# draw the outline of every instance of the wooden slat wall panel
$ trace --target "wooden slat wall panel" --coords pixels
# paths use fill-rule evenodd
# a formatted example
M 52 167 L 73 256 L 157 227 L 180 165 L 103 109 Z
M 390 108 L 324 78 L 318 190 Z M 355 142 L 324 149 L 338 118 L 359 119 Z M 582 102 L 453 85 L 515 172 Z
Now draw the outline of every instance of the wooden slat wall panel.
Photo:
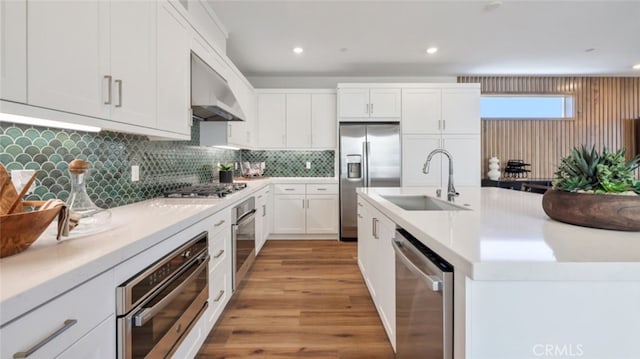
M 482 120 L 482 177 L 486 178 L 489 157 L 496 156 L 501 160 L 501 171 L 508 159 L 522 159 L 532 164 L 529 178 L 551 178 L 562 157 L 566 156 L 573 147 L 583 145 L 595 145 L 600 149 L 606 146 L 611 149 L 626 148 L 628 157 L 634 154 L 635 142 L 635 127 L 639 121 L 632 120 L 640 117 L 640 77 L 458 77 L 458 83 L 480 83 L 482 94 L 563 93 L 573 94 L 575 99 L 575 118 L 568 120 Z M 640 170 L 636 175 L 640 179 Z

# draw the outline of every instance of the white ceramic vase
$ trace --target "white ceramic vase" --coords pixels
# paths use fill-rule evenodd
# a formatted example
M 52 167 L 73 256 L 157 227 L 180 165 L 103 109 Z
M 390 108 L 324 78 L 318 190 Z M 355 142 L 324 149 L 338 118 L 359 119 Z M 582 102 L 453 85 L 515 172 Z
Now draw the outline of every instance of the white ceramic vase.
M 499 169 L 500 169 L 499 159 L 498 158 L 494 156 L 489 159 L 489 171 L 487 174 L 490 180 L 499 180 L 501 174 Z

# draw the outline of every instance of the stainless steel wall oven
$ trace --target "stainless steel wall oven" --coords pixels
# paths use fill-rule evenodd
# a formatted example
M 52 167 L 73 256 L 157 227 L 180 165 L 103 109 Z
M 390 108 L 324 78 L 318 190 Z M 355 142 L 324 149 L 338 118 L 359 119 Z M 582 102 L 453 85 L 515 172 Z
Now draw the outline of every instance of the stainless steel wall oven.
M 255 197 L 250 197 L 233 208 L 232 213 L 232 232 L 233 258 L 235 271 L 233 281 L 234 292 L 241 281 L 255 260 L 255 216 L 256 212 L 255 205 Z
M 169 358 L 187 334 L 192 326 L 202 314 L 207 307 L 209 289 L 208 270 L 209 257 L 208 250 L 208 233 L 203 232 L 124 283 L 117 288 L 117 322 L 118 358 L 126 359 L 133 358 Z

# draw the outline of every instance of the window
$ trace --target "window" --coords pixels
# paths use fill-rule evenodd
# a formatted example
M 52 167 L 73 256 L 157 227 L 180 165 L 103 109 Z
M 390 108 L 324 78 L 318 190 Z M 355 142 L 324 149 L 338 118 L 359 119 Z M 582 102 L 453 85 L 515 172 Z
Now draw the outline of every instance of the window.
M 573 117 L 573 97 L 570 95 L 543 95 L 535 94 L 533 95 L 482 95 L 480 104 L 481 112 L 481 118 L 500 119 L 560 119 Z

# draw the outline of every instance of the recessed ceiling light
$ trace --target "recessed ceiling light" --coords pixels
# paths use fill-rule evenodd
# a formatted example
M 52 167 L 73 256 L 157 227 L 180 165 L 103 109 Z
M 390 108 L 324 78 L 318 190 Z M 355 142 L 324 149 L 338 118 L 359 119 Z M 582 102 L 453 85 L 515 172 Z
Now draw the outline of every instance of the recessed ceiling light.
M 640 63 L 635 65 L 632 67 L 632 68 L 636 70 L 640 70 Z
M 491 11 L 496 9 L 500 7 L 503 3 L 501 0 L 497 0 L 487 3 L 484 8 L 485 10 L 486 11 Z
M 294 53 L 297 54 L 302 54 L 304 51 L 305 50 L 301 47 L 294 47 L 293 50 Z
M 428 49 L 427 47 L 426 53 L 432 55 L 430 54 L 435 54 L 438 50 L 438 48 L 436 47 L 430 47 Z

